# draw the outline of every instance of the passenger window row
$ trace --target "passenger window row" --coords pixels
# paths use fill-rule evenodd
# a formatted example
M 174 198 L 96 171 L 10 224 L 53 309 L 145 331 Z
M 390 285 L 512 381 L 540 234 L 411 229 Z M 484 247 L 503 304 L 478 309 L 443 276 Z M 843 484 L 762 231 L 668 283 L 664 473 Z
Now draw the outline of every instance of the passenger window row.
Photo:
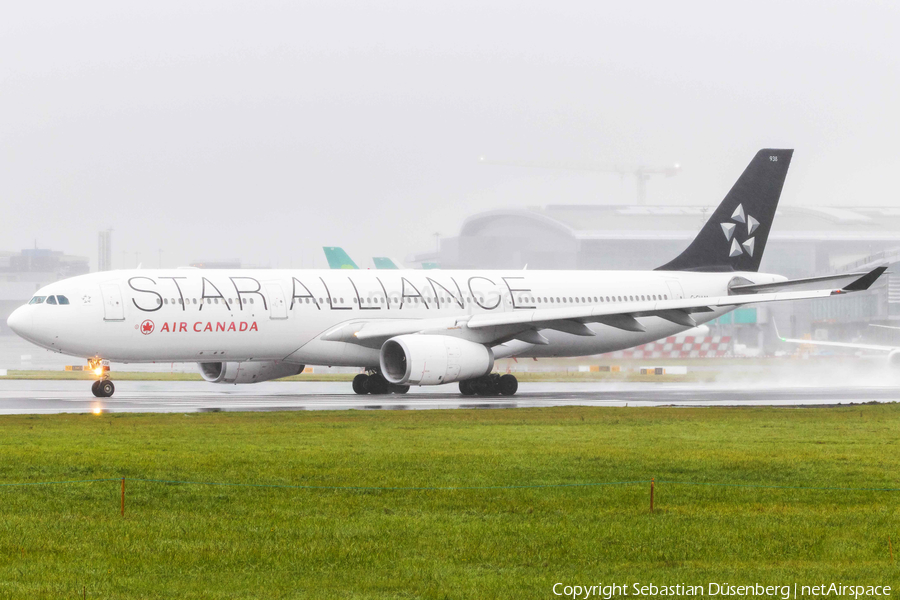
M 646 294 L 642 295 L 610 296 L 566 297 L 543 297 L 521 296 L 517 297 L 516 302 L 520 304 L 529 303 L 538 304 L 548 303 L 572 304 L 605 303 L 631 301 L 652 301 L 669 300 L 668 295 L 660 294 Z M 424 298 L 416 297 L 408 297 L 402 300 L 396 295 L 387 300 L 390 305 L 426 303 L 430 304 L 436 302 L 445 307 L 459 306 L 459 299 L 447 297 L 428 297 Z M 372 304 L 385 304 L 385 298 L 363 298 L 358 302 L 356 298 L 352 298 L 352 303 L 361 305 Z M 331 298 L 332 304 L 344 304 L 344 297 Z M 314 300 L 307 297 L 298 300 L 297 304 L 305 303 L 310 304 Z M 319 304 L 327 303 L 329 299 L 320 297 L 316 299 Z M 462 299 L 463 304 L 473 302 L 473 297 L 466 297 Z M 484 297 L 476 297 L 477 302 L 482 304 L 486 301 Z
M 584 297 L 540 297 L 522 296 L 517 298 L 517 302 L 522 303 L 530 302 L 535 304 L 572 303 L 595 303 L 631 301 L 645 301 L 668 300 L 668 295 L 653 295 L 643 295 Z M 28 304 L 70 305 L 70 301 L 66 296 L 57 294 L 48 296 L 34 296 Z M 184 299 L 166 298 L 161 301 L 157 298 L 157 304 L 194 304 L 198 304 L 198 299 Z M 441 297 L 437 299 L 445 306 L 458 306 L 457 298 Z M 362 298 L 360 304 L 385 304 L 385 298 Z M 435 298 L 423 298 L 414 297 L 405 299 L 404 303 L 434 302 Z M 205 298 L 207 304 L 219 304 L 219 298 Z M 331 299 L 334 304 L 344 304 L 344 297 Z M 242 299 L 244 304 L 254 304 L 254 297 Z M 399 297 L 394 297 L 388 302 L 396 305 L 401 303 Z M 226 300 L 229 305 L 236 303 L 238 299 L 230 298 Z M 320 297 L 317 303 L 322 304 L 328 300 Z M 466 297 L 463 302 L 472 302 L 472 297 Z M 311 298 L 304 298 L 305 303 L 310 304 Z M 480 297 L 479 302 L 484 303 L 484 298 Z M 353 304 L 357 303 L 357 299 L 353 297 Z
M 630 301 L 649 301 L 668 300 L 668 295 L 658 294 L 650 295 L 607 296 L 591 297 L 520 297 L 517 302 L 548 303 L 570 303 L 575 304 L 580 303 L 585 304 L 592 303 L 604 303 Z
M 167 305 L 170 304 L 187 305 L 191 304 L 195 305 L 198 304 L 198 299 L 196 298 L 190 298 L 182 300 L 181 298 L 176 299 L 174 298 L 164 298 L 162 302 Z M 205 304 L 219 304 L 219 298 L 205 298 Z M 222 299 L 228 306 L 236 303 L 237 299 L 230 298 L 226 299 Z M 254 304 L 254 298 L 243 298 L 243 304 Z M 199 302 L 201 305 L 204 299 L 200 298 Z M 157 297 L 157 304 L 161 303 Z
M 568 297 L 543 297 L 521 296 L 516 299 L 517 303 L 550 304 L 572 304 L 605 303 L 631 301 L 648 301 L 669 300 L 668 295 L 660 294 L 649 294 L 645 295 Z M 65 296 L 58 295 L 54 296 L 34 296 L 28 304 L 38 304 L 46 302 L 48 304 L 69 304 L 69 300 Z M 411 304 L 436 302 L 435 298 L 408 297 L 402 300 L 395 296 L 388 300 L 388 304 L 398 305 L 402 303 Z M 157 298 L 157 304 L 189 304 L 198 305 L 198 298 L 186 299 L 165 298 L 161 301 Z M 451 307 L 459 305 L 457 298 L 441 297 L 437 299 L 443 306 Z M 385 304 L 385 298 L 364 298 L 360 300 L 359 304 Z M 306 297 L 300 299 L 296 304 L 304 303 L 311 304 L 313 300 L 317 300 L 319 304 L 327 303 L 329 299 L 320 297 L 316 299 Z M 205 298 L 206 304 L 219 304 L 219 298 Z M 344 304 L 344 297 L 330 299 L 333 304 Z M 242 299 L 244 304 L 254 304 L 254 297 Z M 467 297 L 463 299 L 463 304 L 473 302 L 473 297 Z M 230 306 L 238 301 L 234 298 L 228 298 L 227 302 Z M 478 297 L 477 302 L 484 304 L 485 297 Z M 357 305 L 357 299 L 353 297 L 352 302 Z M 203 303 L 204 299 L 200 299 L 199 303 Z

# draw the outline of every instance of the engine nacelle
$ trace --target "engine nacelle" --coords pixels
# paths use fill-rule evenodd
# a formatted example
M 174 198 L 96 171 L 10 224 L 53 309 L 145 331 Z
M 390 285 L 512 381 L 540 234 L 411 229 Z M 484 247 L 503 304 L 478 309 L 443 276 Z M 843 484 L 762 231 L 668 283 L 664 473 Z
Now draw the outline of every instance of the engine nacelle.
M 382 375 L 391 383 L 399 385 L 435 385 L 476 378 L 490 373 L 494 362 L 493 352 L 483 345 L 454 337 L 438 335 L 402 335 L 387 340 L 381 348 L 380 361 Z
M 245 361 L 243 362 L 216 362 L 198 363 L 199 369 L 204 380 L 212 383 L 239 384 L 256 383 L 296 375 L 303 371 L 304 365 L 291 364 L 278 361 Z

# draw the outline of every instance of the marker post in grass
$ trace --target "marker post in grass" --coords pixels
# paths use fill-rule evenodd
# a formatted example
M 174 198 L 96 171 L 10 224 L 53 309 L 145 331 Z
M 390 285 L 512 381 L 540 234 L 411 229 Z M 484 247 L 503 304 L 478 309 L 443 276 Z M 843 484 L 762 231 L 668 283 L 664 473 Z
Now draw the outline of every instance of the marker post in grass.
M 124 476 L 121 480 L 121 516 L 124 517 L 125 507 L 125 480 Z
M 655 478 L 651 478 L 650 487 L 650 512 L 652 513 L 654 509 L 654 488 Z

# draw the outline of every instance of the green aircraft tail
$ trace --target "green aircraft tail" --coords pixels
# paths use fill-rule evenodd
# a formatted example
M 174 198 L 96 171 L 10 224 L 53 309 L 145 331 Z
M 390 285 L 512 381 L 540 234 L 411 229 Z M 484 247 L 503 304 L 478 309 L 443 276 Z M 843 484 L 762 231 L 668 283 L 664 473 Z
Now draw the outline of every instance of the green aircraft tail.
M 400 269 L 394 261 L 387 257 L 373 257 L 373 261 L 376 269 Z
M 345 251 L 340 247 L 327 247 L 328 246 L 322 248 L 325 253 L 330 269 L 358 269 L 358 267 Z

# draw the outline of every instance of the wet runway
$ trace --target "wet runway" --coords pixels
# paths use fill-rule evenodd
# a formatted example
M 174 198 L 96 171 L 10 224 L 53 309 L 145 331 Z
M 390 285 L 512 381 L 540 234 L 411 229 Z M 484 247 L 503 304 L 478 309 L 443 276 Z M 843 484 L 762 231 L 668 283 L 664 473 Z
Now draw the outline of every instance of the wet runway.
M 522 383 L 514 397 L 464 397 L 452 386 L 413 389 L 406 395 L 360 396 L 350 393 L 350 383 L 286 382 L 270 382 L 246 386 L 223 386 L 200 382 L 163 382 L 119 381 L 113 398 L 97 399 L 91 395 L 89 382 L 78 381 L 0 381 L 0 414 L 31 414 L 113 412 L 271 411 L 280 410 L 398 410 L 580 406 L 816 406 L 900 401 L 900 387 L 779 387 L 748 389 L 744 386 L 586 382 L 582 383 Z

